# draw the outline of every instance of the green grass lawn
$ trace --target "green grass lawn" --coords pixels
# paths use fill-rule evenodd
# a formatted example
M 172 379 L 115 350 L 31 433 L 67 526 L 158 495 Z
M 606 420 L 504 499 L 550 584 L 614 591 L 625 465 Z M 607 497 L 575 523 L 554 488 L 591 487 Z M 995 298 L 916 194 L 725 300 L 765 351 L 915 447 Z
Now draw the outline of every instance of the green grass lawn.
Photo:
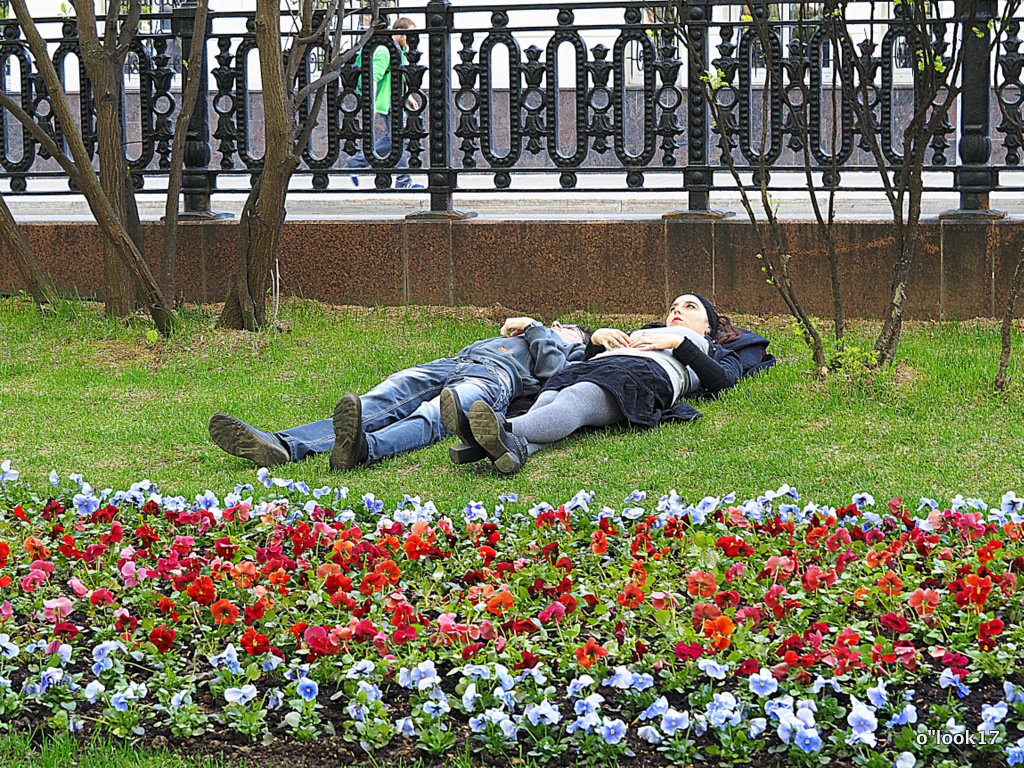
M 311 487 L 344 483 L 356 494 L 373 493 L 391 508 L 408 492 L 434 501 L 443 513 L 475 499 L 491 505 L 499 494 L 515 491 L 525 503 L 566 501 L 582 487 L 596 492 L 595 502 L 615 506 L 635 487 L 656 496 L 673 489 L 689 501 L 733 491 L 741 501 L 788 481 L 807 499 L 830 505 L 847 504 L 854 492 L 869 491 L 883 504 L 890 494 L 903 495 L 914 508 L 921 494 L 945 502 L 958 492 L 996 504 L 1008 488 L 1024 493 L 1024 365 L 1014 360 L 1006 394 L 991 393 L 1000 344 L 997 323 L 911 323 L 905 332 L 897 366 L 883 371 L 836 374 L 824 383 L 809 374 L 809 356 L 784 319 L 740 317 L 737 321 L 768 336 L 780 363 L 770 373 L 745 381 L 722 399 L 699 405 L 706 418 L 647 431 L 614 428 L 573 438 L 532 460 L 513 478 L 501 476 L 484 463 L 458 468 L 448 461 L 447 442 L 338 477 L 329 471 L 326 456 L 278 469 L 277 474 L 305 481 Z M 122 488 L 147 476 L 166 493 L 192 496 L 209 488 L 222 497 L 238 483 L 256 483 L 255 467 L 214 447 L 205 426 L 212 411 L 225 411 L 272 430 L 329 415 L 339 394 L 364 391 L 397 369 L 454 353 L 467 342 L 496 333 L 505 310 L 422 308 L 336 308 L 298 300 L 286 302 L 279 320 L 292 331 L 251 334 L 215 329 L 212 309 L 186 309 L 183 329 L 170 340 L 151 340 L 149 322 L 103 319 L 98 304 L 67 301 L 46 317 L 21 298 L 0 299 L 0 460 L 10 459 L 22 478 L 45 493 L 49 471 L 80 472 L 97 488 Z M 159 745 L 83 744 L 60 734 L 31 738 L 24 733 L 0 736 L 0 765 L 7 767 L 178 766 L 182 768 L 275 764 L 232 757 L 176 754 Z M 576 316 L 587 324 L 629 327 L 652 318 Z M 857 323 L 850 341 L 868 348 L 877 325 Z M 471 760 L 453 758 L 452 764 L 470 766 Z
M 703 420 L 645 431 L 614 428 L 576 437 L 532 460 L 516 477 L 503 477 L 483 463 L 459 468 L 448 462 L 448 442 L 354 471 L 343 480 L 329 470 L 326 456 L 279 468 L 277 474 L 307 481 L 310 487 L 343 482 L 357 493 L 372 492 L 390 505 L 407 493 L 434 500 L 442 510 L 513 491 L 528 501 L 564 502 L 582 487 L 596 492 L 598 501 L 614 504 L 635 487 L 663 493 L 673 488 L 690 500 L 735 491 L 741 500 L 788 481 L 806 498 L 835 506 L 859 491 L 945 500 L 959 492 L 995 502 L 1006 489 L 1024 490 L 1024 407 L 1021 362 L 1012 361 L 1008 391 L 1000 397 L 991 392 L 1000 346 L 996 322 L 908 324 L 895 367 L 886 371 L 834 376 L 824 384 L 809 374 L 809 356 L 783 319 L 742 317 L 736 319 L 769 337 L 779 363 L 769 374 L 748 379 L 719 401 L 702 403 Z M 0 299 L 0 459 L 10 458 L 25 480 L 40 488 L 52 468 L 64 476 L 76 470 L 97 487 L 121 488 L 146 476 L 168 493 L 191 495 L 209 488 L 221 495 L 239 483 L 255 482 L 255 467 L 215 448 L 205 428 L 211 412 L 225 411 L 267 429 L 280 429 L 327 416 L 341 393 L 365 391 L 396 369 L 452 354 L 472 340 L 495 334 L 503 318 L 494 310 L 431 308 L 335 308 L 297 299 L 283 304 L 280 320 L 292 330 L 255 335 L 213 328 L 212 310 L 189 308 L 183 330 L 169 340 L 148 340 L 151 323 L 106 320 L 95 303 L 68 302 L 46 317 L 21 298 Z M 579 316 L 586 323 L 630 326 L 650 318 Z M 877 326 L 859 322 L 850 337 L 867 348 Z

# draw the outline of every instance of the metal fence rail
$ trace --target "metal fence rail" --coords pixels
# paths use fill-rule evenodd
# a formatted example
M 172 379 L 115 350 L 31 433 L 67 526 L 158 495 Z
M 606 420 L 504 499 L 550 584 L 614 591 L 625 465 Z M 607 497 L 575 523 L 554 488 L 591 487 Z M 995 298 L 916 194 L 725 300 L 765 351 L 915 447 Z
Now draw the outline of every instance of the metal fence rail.
M 804 189 L 804 139 L 792 112 L 807 99 L 808 148 L 814 183 L 842 190 L 878 189 L 877 170 L 850 105 L 842 98 L 841 81 L 857 74 L 826 34 L 823 3 L 700 0 L 685 2 L 595 2 L 452 6 L 445 0 L 432 0 L 425 5 L 385 9 L 390 20 L 408 15 L 418 22 L 403 57 L 387 28 L 377 30 L 358 62 L 346 66 L 328 93 L 295 183 L 308 191 L 351 191 L 349 159 L 362 154 L 371 167 L 363 191 L 391 191 L 393 177 L 404 171 L 426 181 L 433 211 L 447 211 L 458 188 L 507 192 L 581 190 L 624 192 L 660 189 L 687 192 L 691 212 L 707 211 L 714 184 L 733 186 L 726 169 L 727 153 L 750 188 L 767 172 L 773 190 Z M 1019 18 L 992 44 L 985 23 L 1003 8 L 993 0 L 940 0 L 935 7 L 929 43 L 940 56 L 960 37 L 965 47 L 964 92 L 929 145 L 927 187 L 960 191 L 965 208 L 983 209 L 1002 172 L 1020 170 L 1024 92 Z M 184 185 L 187 210 L 207 207 L 212 192 L 246 189 L 262 167 L 263 138 L 253 13 L 219 12 L 212 0 L 206 64 L 197 75 L 207 80 L 189 127 Z M 125 148 L 137 189 L 159 191 L 165 182 L 180 90 L 181 55 L 195 34 L 189 1 L 169 12 L 146 14 L 126 69 Z M 902 162 L 903 130 L 918 98 L 913 87 L 914 50 L 903 18 L 875 18 L 880 3 L 850 2 L 846 14 L 867 71 L 879 142 L 891 172 Z M 0 111 L 0 174 L 11 193 L 67 192 L 58 167 L 8 113 Z M 0 20 L 0 86 L 63 141 L 41 78 L 14 19 Z M 95 149 L 95 103 L 79 50 L 74 19 L 39 19 L 51 56 L 79 112 L 86 148 Z M 380 151 L 381 117 L 374 117 L 369 60 L 380 45 L 388 49 L 394 85 L 388 121 L 392 140 Z M 313 46 L 299 70 L 303 84 L 316 76 L 324 52 Z M 362 9 L 351 7 L 343 25 L 354 41 L 363 22 Z M 763 51 L 751 13 L 765 20 L 770 51 Z M 293 32 L 290 17 L 282 15 L 282 34 Z M 704 85 L 713 78 L 712 110 Z

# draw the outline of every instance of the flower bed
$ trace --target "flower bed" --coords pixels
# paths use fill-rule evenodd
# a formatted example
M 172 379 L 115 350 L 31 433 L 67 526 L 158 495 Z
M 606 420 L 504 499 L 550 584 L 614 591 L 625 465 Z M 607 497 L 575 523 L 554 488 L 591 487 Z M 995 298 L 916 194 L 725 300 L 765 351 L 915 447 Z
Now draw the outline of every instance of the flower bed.
M 209 491 L 191 501 L 162 494 L 146 480 L 116 492 L 52 473 L 46 493 L 21 484 L 8 460 L 0 469 L 0 729 L 44 722 L 54 729 L 183 740 L 210 733 L 257 741 L 335 738 L 380 757 L 399 749 L 438 756 L 468 747 L 490 761 L 507 755 L 581 764 L 729 762 L 809 766 L 831 761 L 869 766 L 1021 763 L 1024 758 L 1021 599 L 1016 580 L 1024 568 L 1022 499 L 1008 491 L 997 506 L 959 496 L 946 506 L 925 498 L 912 509 L 897 499 L 879 505 L 866 493 L 837 508 L 808 503 L 788 486 L 742 502 L 731 497 L 694 500 L 635 491 L 613 507 L 583 491 L 561 505 L 525 505 L 511 495 L 446 511 L 409 495 L 394 506 L 343 487 L 315 489 L 259 471 L 263 487 L 239 486 L 221 500 Z

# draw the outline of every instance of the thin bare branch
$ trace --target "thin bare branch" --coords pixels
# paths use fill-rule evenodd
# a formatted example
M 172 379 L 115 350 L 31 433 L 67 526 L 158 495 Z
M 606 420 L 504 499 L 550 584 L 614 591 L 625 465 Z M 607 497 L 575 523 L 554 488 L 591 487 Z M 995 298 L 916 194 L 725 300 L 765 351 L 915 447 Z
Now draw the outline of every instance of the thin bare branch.
M 126 56 L 137 33 L 141 17 L 141 4 L 140 0 L 129 0 L 129 5 L 127 18 L 122 25 L 118 34 L 115 55 L 119 56 Z
M 120 0 L 107 0 L 107 9 L 105 17 L 103 32 L 103 46 L 109 52 L 114 53 L 117 43 L 117 20 L 119 15 L 120 5 Z
M 204 62 L 208 9 L 208 0 L 197 0 L 194 28 L 196 32 L 193 37 L 186 68 L 186 84 L 173 133 L 167 195 L 165 206 L 164 231 L 159 280 L 162 289 L 169 300 L 173 300 L 174 268 L 174 259 L 176 251 L 179 198 L 183 174 L 185 145 L 188 125 L 198 99 L 201 77 L 197 76 Z
M 75 185 L 80 187 L 80 176 L 77 168 L 74 163 L 63 151 L 50 134 L 4 91 L 0 90 L 0 107 L 10 112 L 21 125 L 32 134 L 33 138 L 54 158 Z
M 308 98 L 309 94 L 315 91 L 320 91 L 339 78 L 341 68 L 355 57 L 363 48 L 375 32 L 379 16 L 379 0 L 370 0 L 371 22 L 361 35 L 357 44 L 334 56 L 330 62 L 325 64 L 321 75 L 318 79 L 299 90 L 294 99 L 296 107 Z M 312 126 L 307 125 L 300 128 L 299 135 L 311 135 Z M 311 120 L 315 122 L 319 110 L 311 110 L 307 118 L 307 122 Z M 341 32 L 339 23 L 335 39 L 335 50 L 337 50 Z M 301 148 L 304 144 L 299 142 L 297 146 Z
M 318 41 L 325 33 L 331 20 L 337 11 L 339 0 L 332 0 L 331 4 L 326 10 L 323 18 L 316 30 L 306 37 L 299 37 L 298 42 L 304 44 L 311 44 Z M 340 22 L 337 28 L 341 28 Z
M 1001 391 L 1005 388 L 1008 367 L 1011 351 L 1013 322 L 1015 314 L 1015 309 L 1020 289 L 1024 280 L 1024 249 L 1022 247 L 1009 289 L 1006 307 L 1001 326 L 1001 352 L 999 365 L 994 385 L 996 390 Z

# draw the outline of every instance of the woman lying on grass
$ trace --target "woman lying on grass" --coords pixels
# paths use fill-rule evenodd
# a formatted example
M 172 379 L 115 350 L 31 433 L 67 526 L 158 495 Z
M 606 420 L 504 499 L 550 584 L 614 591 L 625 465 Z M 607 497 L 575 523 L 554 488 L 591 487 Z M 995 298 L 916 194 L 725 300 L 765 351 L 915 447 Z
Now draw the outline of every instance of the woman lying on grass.
M 776 359 L 767 352 L 768 341 L 755 333 L 735 327 L 727 317 L 720 317 L 711 302 L 696 293 L 679 296 L 671 305 L 665 323 L 652 323 L 628 334 L 615 328 L 601 328 L 594 332 L 582 362 L 569 365 L 548 380 L 534 405 L 523 415 L 507 420 L 484 402 L 460 403 L 456 392 L 447 389 L 442 392 L 442 414 L 447 428 L 461 437 L 464 443 L 480 446 L 503 474 L 518 472 L 529 456 L 584 427 L 597 427 L 624 423 L 650 428 L 668 420 L 692 420 L 701 414 L 681 400 L 716 396 L 734 386 L 740 378 L 773 365 Z

